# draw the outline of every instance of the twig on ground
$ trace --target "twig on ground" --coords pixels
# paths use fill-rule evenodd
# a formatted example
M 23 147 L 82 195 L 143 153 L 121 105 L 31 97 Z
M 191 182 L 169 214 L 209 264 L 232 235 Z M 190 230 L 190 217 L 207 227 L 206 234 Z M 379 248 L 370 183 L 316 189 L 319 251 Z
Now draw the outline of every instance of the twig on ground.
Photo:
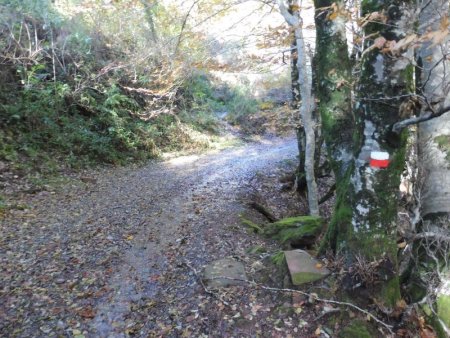
M 347 302 L 342 302 L 318 297 L 316 294 L 309 293 L 299 290 L 292 289 L 286 288 L 278 288 L 266 286 L 257 282 L 248 280 L 226 277 L 222 276 L 212 279 L 224 279 L 242 282 L 254 287 L 269 291 L 295 293 L 303 295 L 313 299 L 316 301 L 329 304 L 334 304 L 340 306 L 344 306 L 358 311 L 359 312 L 364 314 L 372 319 L 377 323 L 387 329 L 393 335 L 392 326 L 384 322 L 368 311 L 361 308 L 351 303 Z M 214 295 L 214 292 L 207 288 L 203 281 L 200 277 L 196 270 L 189 263 L 185 261 L 185 265 L 192 270 L 195 275 L 206 292 Z
M 318 321 L 325 316 L 329 314 L 336 313 L 342 311 L 342 310 L 338 308 L 334 308 L 323 312 L 323 313 L 314 319 L 314 321 Z

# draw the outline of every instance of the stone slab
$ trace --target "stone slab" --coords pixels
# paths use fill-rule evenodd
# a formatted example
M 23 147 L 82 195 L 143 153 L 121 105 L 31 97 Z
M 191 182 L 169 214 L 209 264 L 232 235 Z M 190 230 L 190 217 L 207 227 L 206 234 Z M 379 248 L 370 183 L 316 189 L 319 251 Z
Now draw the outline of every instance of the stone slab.
M 205 267 L 203 276 L 206 286 L 212 288 L 216 288 L 227 287 L 233 285 L 241 285 L 247 281 L 247 277 L 245 271 L 244 265 L 241 263 L 231 258 L 224 258 L 211 263 Z
M 284 252 L 286 260 L 291 277 L 292 283 L 295 285 L 301 285 L 307 283 L 316 281 L 326 277 L 330 274 L 330 271 L 319 261 L 303 250 L 292 250 L 290 251 L 286 251 Z

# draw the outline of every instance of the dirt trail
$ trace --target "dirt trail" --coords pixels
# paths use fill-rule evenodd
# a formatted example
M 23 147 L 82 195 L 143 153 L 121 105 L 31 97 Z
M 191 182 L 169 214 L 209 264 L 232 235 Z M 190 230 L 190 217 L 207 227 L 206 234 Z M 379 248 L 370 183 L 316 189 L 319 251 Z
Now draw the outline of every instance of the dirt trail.
M 56 193 L 43 192 L 33 196 L 25 197 L 26 208 L 4 218 L 1 225 L 2 234 L 0 252 L 1 274 L 0 313 L 0 336 L 41 337 L 59 336 L 99 337 L 156 336 L 174 336 L 227 331 L 226 324 L 198 317 L 199 310 L 194 303 L 202 299 L 200 286 L 194 272 L 186 267 L 186 262 L 199 271 L 209 261 L 226 256 L 243 257 L 252 240 L 249 236 L 241 236 L 234 230 L 241 227 L 238 215 L 244 208 L 238 197 L 246 189 L 246 184 L 257 172 L 266 170 L 279 161 L 295 158 L 297 152 L 295 139 L 283 140 L 278 139 L 199 156 L 186 156 L 133 169 L 127 168 L 104 170 L 92 175 L 96 183 L 68 186 Z

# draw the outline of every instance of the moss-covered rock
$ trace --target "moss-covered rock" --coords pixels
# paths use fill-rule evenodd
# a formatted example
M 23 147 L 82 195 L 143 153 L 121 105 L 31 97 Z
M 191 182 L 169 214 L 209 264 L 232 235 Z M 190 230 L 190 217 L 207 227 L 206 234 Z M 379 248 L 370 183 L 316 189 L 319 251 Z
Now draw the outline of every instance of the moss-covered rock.
M 291 251 L 286 251 L 284 252 L 287 264 L 291 277 L 293 285 L 301 285 L 307 283 L 314 282 L 323 278 L 329 275 L 330 271 L 326 268 L 318 261 L 310 255 L 305 251 L 301 250 L 293 250 Z
M 263 233 L 267 236 L 278 240 L 283 243 L 294 243 L 292 242 L 300 243 L 304 242 L 305 244 L 319 235 L 322 229 L 322 225 L 323 223 L 322 218 L 314 216 L 300 216 L 294 217 L 286 218 L 276 222 L 272 223 L 265 227 Z

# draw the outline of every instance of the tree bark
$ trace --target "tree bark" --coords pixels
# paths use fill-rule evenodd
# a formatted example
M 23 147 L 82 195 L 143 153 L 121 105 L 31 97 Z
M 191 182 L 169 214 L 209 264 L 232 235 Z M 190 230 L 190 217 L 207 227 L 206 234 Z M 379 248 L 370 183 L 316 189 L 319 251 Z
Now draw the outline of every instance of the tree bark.
M 437 213 L 450 215 L 450 114 L 446 114 L 432 120 L 419 124 L 419 151 L 424 179 L 422 195 L 422 217 L 426 217 Z M 431 102 L 440 102 L 434 110 L 437 111 L 450 105 L 450 62 L 447 57 L 450 50 L 450 42 L 432 47 L 431 42 L 422 46 L 419 55 L 423 68 L 421 79 L 423 95 Z M 439 30 L 442 17 L 446 14 L 448 18 L 449 5 L 447 1 L 435 0 L 423 9 L 419 17 L 420 25 L 420 33 L 425 33 L 426 29 Z
M 330 132 L 327 136 L 327 143 L 337 181 L 337 195 L 336 208 L 322 249 L 329 245 L 346 258 L 346 264 L 351 266 L 357 256 L 369 262 L 380 262 L 378 274 L 379 281 L 374 285 L 363 285 L 377 302 L 386 307 L 393 307 L 400 298 L 400 288 L 398 274 L 396 234 L 397 230 L 397 194 L 405 158 L 405 137 L 403 133 L 395 143 L 389 139 L 390 127 L 401 119 L 399 112 L 400 100 L 393 100 L 388 106 L 380 100 L 366 101 L 357 99 L 353 111 L 354 117 L 346 109 L 348 96 L 340 93 L 334 88 L 330 91 L 330 80 L 325 78 L 319 84 L 323 93 L 322 112 L 324 128 Z M 393 97 L 409 93 L 414 89 L 412 66 L 398 71 L 398 60 L 376 48 L 370 48 L 361 59 L 360 76 L 356 89 L 355 97 Z M 387 40 L 398 40 L 406 35 L 414 22 L 409 18 L 413 10 L 407 6 L 411 2 L 407 1 L 399 5 L 397 1 L 391 0 L 382 2 L 362 1 L 362 15 L 375 12 L 388 14 L 387 22 L 383 24 L 374 22 L 367 24 L 364 28 L 366 49 L 373 45 L 375 37 L 373 33 L 379 34 Z M 341 65 L 346 50 L 345 37 L 338 25 L 342 24 L 338 17 L 333 19 L 331 23 L 321 22 L 323 18 L 319 17 L 318 45 L 330 44 L 332 49 L 326 53 L 336 56 L 333 65 L 322 65 L 323 76 L 338 76 L 336 80 L 346 81 L 346 74 Z M 390 165 L 384 169 L 370 167 L 370 155 L 372 151 L 381 151 L 388 152 L 390 157 Z M 350 278 L 348 287 L 352 290 L 352 296 L 357 296 L 360 288 L 355 288 L 355 281 Z M 326 1 L 317 1 L 317 4 L 325 5 Z M 333 37 L 329 38 L 330 32 L 335 32 Z M 362 297 L 367 298 L 366 293 L 361 293 Z
M 356 127 L 352 111 L 350 86 L 351 64 L 348 55 L 345 28 L 342 21 L 328 20 L 329 11 L 323 11 L 315 17 L 316 29 L 316 52 L 314 60 L 315 84 L 318 103 L 318 110 L 321 116 L 323 133 L 331 166 L 336 178 L 337 187 L 337 193 L 345 195 L 349 182 L 348 178 L 354 158 L 353 153 L 353 135 Z M 330 224 L 322 247 L 325 251 L 329 246 L 336 247 L 337 229 L 337 217 L 335 216 Z M 315 8 L 322 8 L 331 6 L 334 1 L 328 0 L 314 0 Z M 337 195 L 335 215 L 340 213 L 344 196 Z M 337 5 L 342 5 L 343 1 L 339 1 Z
M 415 271 L 422 283 L 423 289 L 430 291 L 428 284 L 430 274 L 438 275 L 439 283 L 433 290 L 432 294 L 428 294 L 429 305 L 434 315 L 429 319 L 440 337 L 450 336 L 450 268 L 447 262 L 450 257 L 449 246 L 450 224 L 450 115 L 448 113 L 418 125 L 420 176 L 420 200 L 422 223 L 422 230 L 415 236 L 422 239 L 416 246 L 418 257 L 421 263 Z M 450 50 L 450 41 L 432 47 L 431 42 L 423 45 L 419 52 L 419 58 L 422 65 L 420 94 L 424 95 L 428 102 L 439 102 L 433 107 L 435 112 L 441 111 L 450 106 L 450 61 L 448 57 Z M 449 16 L 449 3 L 445 0 L 435 0 L 431 2 L 423 1 L 419 17 L 419 33 L 425 34 L 428 30 L 435 31 L 440 30 L 442 19 Z M 432 240 L 428 240 L 428 236 L 433 236 Z M 437 251 L 443 248 L 447 250 Z

